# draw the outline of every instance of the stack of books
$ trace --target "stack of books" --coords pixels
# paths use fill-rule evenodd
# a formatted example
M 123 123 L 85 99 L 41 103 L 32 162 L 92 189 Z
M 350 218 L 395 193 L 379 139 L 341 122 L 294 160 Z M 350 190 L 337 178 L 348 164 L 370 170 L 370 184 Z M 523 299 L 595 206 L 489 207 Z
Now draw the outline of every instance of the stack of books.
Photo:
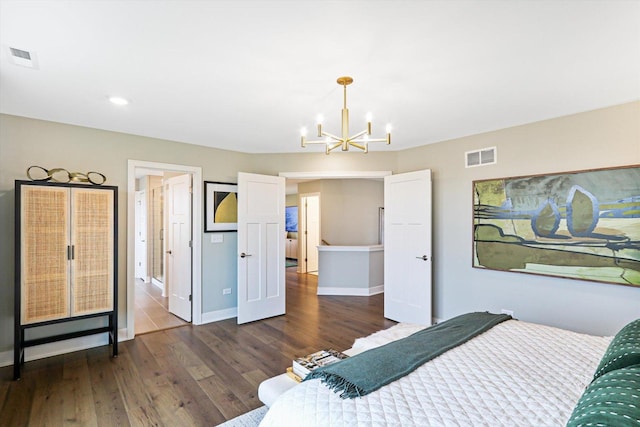
M 287 369 L 287 373 L 294 379 L 299 382 L 303 380 L 309 373 L 315 369 L 335 363 L 348 357 L 347 355 L 332 349 L 322 350 L 308 355 L 304 357 L 297 358 L 293 361 L 291 369 Z

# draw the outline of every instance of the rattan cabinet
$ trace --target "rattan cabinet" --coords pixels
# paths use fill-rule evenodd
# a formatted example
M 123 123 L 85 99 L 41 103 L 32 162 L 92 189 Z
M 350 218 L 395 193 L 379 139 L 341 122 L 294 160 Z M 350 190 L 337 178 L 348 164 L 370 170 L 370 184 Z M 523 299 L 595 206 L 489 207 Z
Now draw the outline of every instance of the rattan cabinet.
M 15 181 L 16 205 L 15 270 L 15 320 L 14 379 L 20 379 L 20 365 L 24 362 L 24 348 L 99 333 L 108 333 L 114 356 L 117 356 L 117 187 L 76 184 L 58 184 L 33 181 Z M 106 325 L 77 330 L 83 324 L 76 324 L 73 332 L 51 335 L 46 334 L 48 325 L 99 317 L 105 317 L 102 321 L 85 322 L 93 325 L 97 323 Z M 33 335 L 39 338 L 24 337 Z

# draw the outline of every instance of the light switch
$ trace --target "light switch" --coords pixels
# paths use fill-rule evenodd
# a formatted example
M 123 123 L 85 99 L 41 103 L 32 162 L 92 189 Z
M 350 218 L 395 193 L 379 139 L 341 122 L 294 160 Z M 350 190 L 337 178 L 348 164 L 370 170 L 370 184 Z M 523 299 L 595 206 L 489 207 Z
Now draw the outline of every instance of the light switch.
M 220 233 L 215 233 L 211 235 L 211 243 L 223 243 L 224 241 L 224 234 Z

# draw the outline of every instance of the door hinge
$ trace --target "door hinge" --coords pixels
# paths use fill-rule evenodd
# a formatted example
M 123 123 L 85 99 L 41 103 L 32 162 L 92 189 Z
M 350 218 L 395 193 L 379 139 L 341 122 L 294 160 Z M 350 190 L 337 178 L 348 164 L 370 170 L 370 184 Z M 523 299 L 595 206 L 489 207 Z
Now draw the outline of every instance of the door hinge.
M 189 241 L 188 245 L 191 249 L 192 247 L 192 241 Z
M 189 295 L 189 300 L 191 303 L 192 299 L 192 295 Z

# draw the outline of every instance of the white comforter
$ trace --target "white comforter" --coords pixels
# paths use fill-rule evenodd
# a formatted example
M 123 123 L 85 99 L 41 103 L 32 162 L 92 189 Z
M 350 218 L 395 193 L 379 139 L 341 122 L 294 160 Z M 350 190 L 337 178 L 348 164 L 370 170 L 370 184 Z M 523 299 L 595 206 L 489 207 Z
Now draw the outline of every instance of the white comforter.
M 306 381 L 286 392 L 272 406 L 262 422 L 260 427 L 277 426 L 502 426 L 564 426 L 610 341 L 611 337 L 596 337 L 550 327 L 512 320 L 500 324 L 470 341 L 430 361 L 409 375 L 361 398 L 343 399 L 316 380 Z M 356 353 L 408 335 L 420 329 L 420 326 L 401 324 L 356 341 L 351 353 Z

